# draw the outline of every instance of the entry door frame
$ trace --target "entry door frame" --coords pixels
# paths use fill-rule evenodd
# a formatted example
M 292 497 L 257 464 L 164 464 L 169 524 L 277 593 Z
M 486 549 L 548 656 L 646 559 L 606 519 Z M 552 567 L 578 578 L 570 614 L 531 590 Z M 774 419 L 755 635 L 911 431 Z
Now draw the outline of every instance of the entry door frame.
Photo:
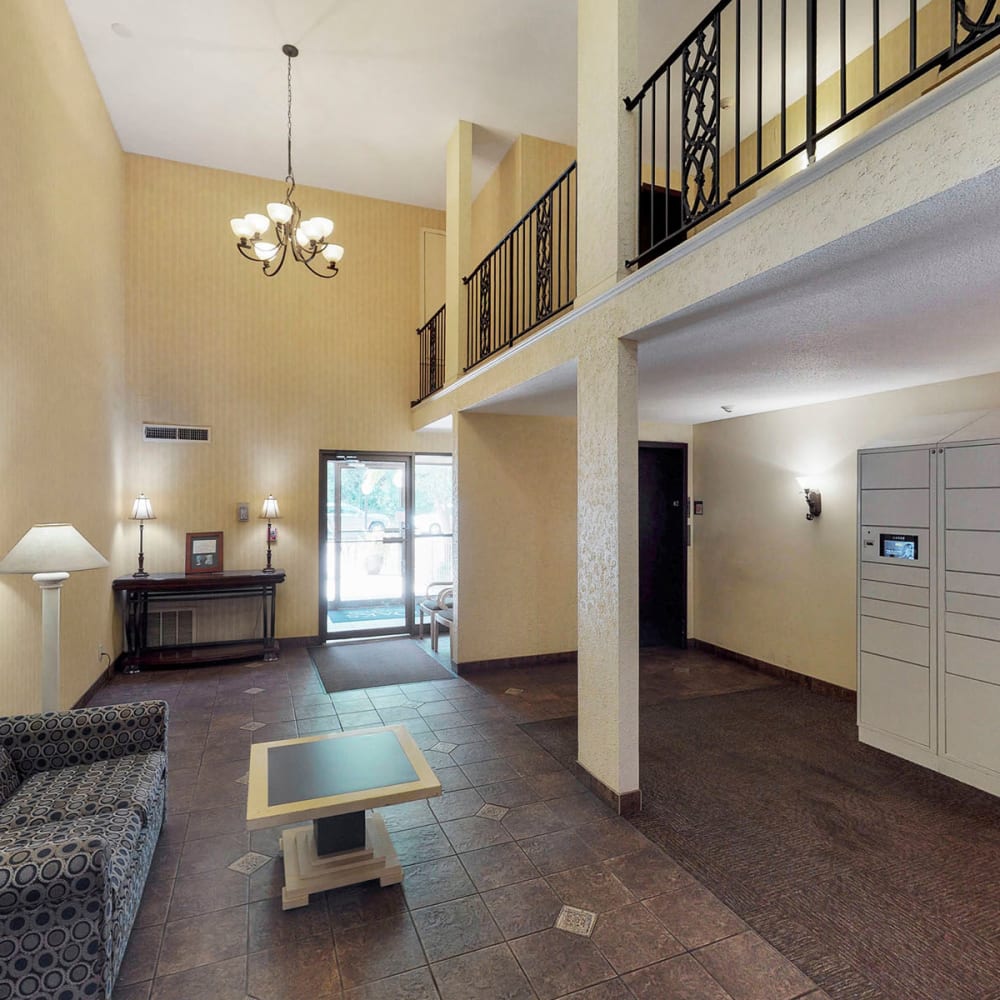
M 670 449 L 681 453 L 683 467 L 681 505 L 683 513 L 682 521 L 683 529 L 678 542 L 681 553 L 681 582 L 683 617 L 683 628 L 679 648 L 688 648 L 689 608 L 689 550 L 691 542 L 691 514 L 689 454 L 689 445 L 684 442 L 664 442 L 639 440 L 638 449 Z M 643 484 L 637 482 L 637 494 Z
M 350 638 L 413 634 L 414 627 L 413 568 L 413 532 L 414 454 L 405 452 L 380 452 L 334 449 L 319 451 L 318 498 L 318 532 L 319 548 L 318 635 L 321 642 L 330 640 L 331 636 L 328 625 L 327 574 L 329 540 L 327 521 L 327 468 L 330 461 L 399 462 L 404 465 L 404 521 L 402 529 L 403 586 L 404 626 L 351 630 Z

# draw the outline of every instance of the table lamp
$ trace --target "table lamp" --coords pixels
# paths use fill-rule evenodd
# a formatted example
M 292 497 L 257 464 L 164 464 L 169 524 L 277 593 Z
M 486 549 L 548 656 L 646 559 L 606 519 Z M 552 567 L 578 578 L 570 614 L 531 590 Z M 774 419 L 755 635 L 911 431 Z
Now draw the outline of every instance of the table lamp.
M 50 712 L 59 710 L 60 602 L 61 587 L 71 572 L 107 567 L 109 562 L 70 524 L 45 524 L 33 526 L 0 562 L 0 574 L 30 574 L 42 590 L 42 711 Z
M 269 573 L 275 571 L 270 562 L 272 558 L 271 551 L 271 535 L 272 521 L 280 518 L 280 513 L 277 501 L 274 496 L 269 494 L 263 504 L 261 513 L 259 517 L 268 521 L 267 528 L 267 542 L 266 565 L 263 571 Z
M 141 491 L 133 503 L 130 519 L 138 520 L 140 525 L 140 532 L 138 562 L 138 568 L 132 577 L 141 578 L 150 576 L 144 569 L 143 535 L 144 521 L 148 519 L 155 519 L 150 500 Z

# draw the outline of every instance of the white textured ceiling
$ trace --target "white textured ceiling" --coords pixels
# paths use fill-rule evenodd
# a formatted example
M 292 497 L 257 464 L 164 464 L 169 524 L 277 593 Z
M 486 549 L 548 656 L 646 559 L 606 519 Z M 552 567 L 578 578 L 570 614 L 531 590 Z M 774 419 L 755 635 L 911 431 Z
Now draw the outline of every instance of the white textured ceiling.
M 639 332 L 639 417 L 646 422 L 696 423 L 727 418 L 722 405 L 731 406 L 734 417 L 999 371 L 1000 347 L 997 294 L 1000 281 L 1000 167 L 752 280 Z M 477 407 L 489 412 L 571 416 L 576 410 L 575 367 L 566 365 Z
M 576 141 L 576 0 L 234 0 L 65 0 L 125 151 L 282 180 L 286 173 L 286 61 L 280 46 L 289 41 L 301 49 L 293 64 L 294 168 L 298 183 L 430 207 L 444 208 L 446 141 L 460 118 L 477 124 L 473 185 L 479 189 L 517 134 L 525 133 L 569 144 Z M 702 6 L 690 0 L 643 0 L 642 70 L 649 73 L 697 22 Z

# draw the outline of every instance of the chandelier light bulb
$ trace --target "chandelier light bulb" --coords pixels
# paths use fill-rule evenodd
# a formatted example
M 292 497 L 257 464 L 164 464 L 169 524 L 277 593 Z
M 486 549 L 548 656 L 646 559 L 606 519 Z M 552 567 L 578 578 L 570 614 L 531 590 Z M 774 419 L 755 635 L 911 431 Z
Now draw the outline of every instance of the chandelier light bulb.
M 267 213 L 274 222 L 280 224 L 287 224 L 291 219 L 293 215 L 293 210 L 290 205 L 283 203 L 269 203 L 267 206 Z
M 267 216 L 251 212 L 242 219 L 232 219 L 230 223 L 233 234 L 238 238 L 237 249 L 244 258 L 263 264 L 263 273 L 270 278 L 281 270 L 290 248 L 292 257 L 319 277 L 330 278 L 338 273 L 337 265 L 345 253 L 342 245 L 326 243 L 334 229 L 334 222 L 324 216 L 302 219 L 299 208 L 293 199 L 295 181 L 292 163 L 292 58 L 298 56 L 298 50 L 293 44 L 282 45 L 282 52 L 287 58 L 288 104 L 288 168 L 286 178 L 287 188 L 284 201 L 267 203 Z M 275 225 L 275 242 L 262 241 L 261 237 L 269 231 L 272 220 Z

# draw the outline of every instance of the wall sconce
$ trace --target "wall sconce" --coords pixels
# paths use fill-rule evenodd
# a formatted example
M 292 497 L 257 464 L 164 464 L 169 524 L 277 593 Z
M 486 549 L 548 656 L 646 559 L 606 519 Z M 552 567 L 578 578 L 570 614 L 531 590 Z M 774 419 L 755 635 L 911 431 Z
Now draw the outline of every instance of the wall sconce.
M 267 538 L 266 565 L 263 572 L 271 573 L 275 571 L 271 564 L 272 556 L 271 550 L 272 534 L 272 521 L 280 518 L 280 513 L 277 501 L 274 496 L 269 494 L 263 504 L 261 513 L 259 517 L 267 520 Z
M 814 477 L 806 476 L 799 476 L 797 481 L 804 494 L 805 501 L 808 509 L 806 519 L 811 521 L 819 517 L 822 511 L 822 500 L 820 491 L 816 487 L 818 485 Z

